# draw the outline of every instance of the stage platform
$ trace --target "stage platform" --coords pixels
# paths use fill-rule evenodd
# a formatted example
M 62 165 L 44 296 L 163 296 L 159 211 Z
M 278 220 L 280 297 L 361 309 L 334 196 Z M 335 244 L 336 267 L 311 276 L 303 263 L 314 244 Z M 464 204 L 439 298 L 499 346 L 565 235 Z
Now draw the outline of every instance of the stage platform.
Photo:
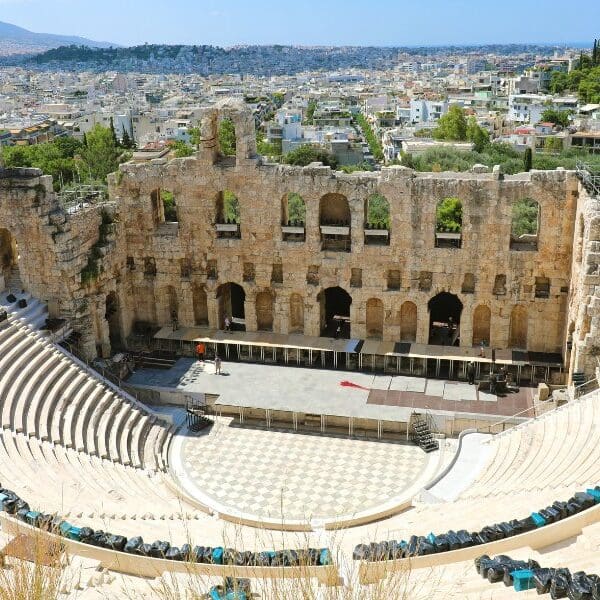
M 377 432 L 380 437 L 387 431 L 406 434 L 412 412 L 427 412 L 435 416 L 439 431 L 452 435 L 468 426 L 467 420 L 485 427 L 525 410 L 523 417 L 532 417 L 535 388 L 524 387 L 503 397 L 490 394 L 466 383 L 439 379 L 355 372 L 347 373 L 333 370 L 266 365 L 223 361 L 222 374 L 216 375 L 213 361 L 200 362 L 183 357 L 170 369 L 138 369 L 126 382 L 140 391 L 147 390 L 159 394 L 198 398 L 211 398 L 215 413 L 234 415 L 242 422 L 247 418 L 262 421 L 268 426 L 286 421 L 295 429 L 314 418 L 316 428 L 325 431 L 328 426 L 346 428 L 351 433 L 358 428 Z
M 176 330 L 169 326 L 161 328 L 154 336 L 154 348 L 174 351 L 184 355 L 193 356 L 195 347 L 199 341 L 204 342 L 210 351 L 216 352 L 223 358 L 228 360 L 340 369 L 359 371 L 391 373 L 451 379 L 466 379 L 466 366 L 469 361 L 475 362 L 477 376 L 483 378 L 493 364 L 506 366 L 516 383 L 526 382 L 532 384 L 542 381 L 550 381 L 554 373 L 562 374 L 563 362 L 560 354 L 544 353 L 515 350 L 493 350 L 486 347 L 482 357 L 480 347 L 465 347 L 433 345 L 365 339 L 344 339 L 264 332 L 227 331 L 198 327 L 182 327 Z

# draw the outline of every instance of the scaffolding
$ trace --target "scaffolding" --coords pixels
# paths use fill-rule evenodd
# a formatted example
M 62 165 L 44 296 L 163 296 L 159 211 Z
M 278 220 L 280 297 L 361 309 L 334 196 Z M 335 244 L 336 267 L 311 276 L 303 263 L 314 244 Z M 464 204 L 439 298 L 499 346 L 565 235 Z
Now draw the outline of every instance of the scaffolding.
M 108 197 L 108 190 L 106 186 L 101 184 L 79 184 L 74 187 L 65 188 L 59 192 L 58 197 L 64 209 L 69 213 L 73 213 L 93 205 L 107 201 Z
M 578 161 L 576 164 L 576 171 L 578 177 L 589 194 L 595 198 L 600 199 L 600 169 L 596 168 L 596 169 L 586 163 Z

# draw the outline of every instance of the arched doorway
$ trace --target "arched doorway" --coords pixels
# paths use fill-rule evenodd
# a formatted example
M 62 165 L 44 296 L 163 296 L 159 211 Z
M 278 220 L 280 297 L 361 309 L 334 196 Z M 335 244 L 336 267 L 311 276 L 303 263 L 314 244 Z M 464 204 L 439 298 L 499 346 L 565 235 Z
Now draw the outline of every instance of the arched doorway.
M 404 342 L 412 342 L 416 341 L 417 327 L 417 307 L 412 301 L 406 301 L 401 305 L 400 316 L 400 339 Z
M 463 307 L 462 303 L 456 295 L 445 292 L 441 292 L 429 300 L 428 305 L 428 309 L 430 313 L 430 326 L 429 343 L 440 345 L 458 345 L 459 341 L 460 325 L 460 319 Z
M 19 280 L 18 273 L 18 250 L 16 240 L 8 229 L 0 229 L 0 291 L 10 286 L 11 281 L 15 280 Z M 10 290 L 14 292 L 21 290 Z
M 527 349 L 528 323 L 528 319 L 527 310 L 524 306 L 516 305 L 511 312 L 510 321 L 509 347 L 525 350 Z
M 473 332 L 472 343 L 474 346 L 479 345 L 483 342 L 485 346 L 490 346 L 491 311 L 489 307 L 485 305 L 478 305 L 473 312 Z
M 273 295 L 268 291 L 264 291 L 257 294 L 255 303 L 257 322 L 257 329 L 260 331 L 273 331 Z
M 350 306 L 352 302 L 352 298 L 346 291 L 337 286 L 328 288 L 319 293 L 318 299 L 320 304 L 321 318 L 321 335 L 329 337 L 334 337 L 339 326 L 339 337 L 350 338 Z
M 114 353 L 123 348 L 119 315 L 119 300 L 116 292 L 112 291 L 106 296 L 105 317 L 108 323 L 109 331 L 109 340 L 111 348 L 111 352 Z
M 224 327 L 225 315 L 230 318 L 232 329 L 242 330 L 245 331 L 245 292 L 242 286 L 233 282 L 229 282 L 219 286 L 217 291 L 219 326 Z
M 381 339 L 383 336 L 383 327 L 384 315 L 383 302 L 377 298 L 372 298 L 367 301 L 366 310 L 366 329 L 367 337 Z

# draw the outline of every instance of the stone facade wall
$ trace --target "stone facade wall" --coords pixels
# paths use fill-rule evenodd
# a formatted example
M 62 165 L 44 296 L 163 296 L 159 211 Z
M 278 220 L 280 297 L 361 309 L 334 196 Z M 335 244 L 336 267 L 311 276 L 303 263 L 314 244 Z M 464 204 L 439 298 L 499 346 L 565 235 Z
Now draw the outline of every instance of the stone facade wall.
M 84 336 L 86 353 L 110 353 L 110 329 L 106 316 L 107 297 L 111 295 L 118 312 L 112 325 L 124 340 L 137 320 L 157 325 L 169 324 L 175 312 L 181 326 L 223 326 L 222 284 L 235 283 L 244 288 L 246 329 L 253 332 L 260 324 L 277 332 L 319 335 L 323 324 L 323 290 L 339 286 L 351 295 L 351 337 L 375 336 L 390 341 L 409 340 L 427 344 L 430 324 L 427 302 L 442 291 L 456 295 L 464 305 L 460 320 L 460 345 L 470 346 L 486 335 L 489 321 L 489 345 L 496 348 L 510 347 L 511 319 L 525 328 L 527 350 L 549 352 L 565 351 L 569 325 L 590 349 L 599 324 L 594 273 L 583 275 L 577 253 L 580 246 L 589 272 L 600 246 L 600 220 L 592 207 L 595 202 L 582 193 L 575 173 L 561 170 L 505 176 L 498 172 L 419 173 L 400 167 L 383 168 L 381 172 L 344 174 L 319 165 L 305 167 L 265 164 L 256 155 L 252 114 L 237 105 L 228 103 L 206 110 L 200 149 L 193 157 L 141 164 L 127 163 L 109 178 L 111 203 L 67 214 L 52 194 L 50 178 L 30 173 L 28 177 L 0 177 L 0 227 L 11 231 L 19 243 L 22 278 L 32 293 L 51 302 L 53 312 L 69 317 Z M 320 210 L 333 193 L 347 198 L 350 215 L 350 252 L 321 249 Z M 540 225 L 537 251 L 510 250 L 510 235 L 513 203 L 527 197 L 540 203 Z M 436 203 L 447 197 L 460 197 L 463 207 L 462 248 L 435 248 Z M 365 245 L 365 207 L 372 193 L 383 194 L 391 206 L 390 244 Z M 219 194 L 226 190 L 236 193 L 241 208 L 241 239 L 218 239 L 215 227 Z M 289 192 L 301 194 L 306 206 L 305 242 L 285 241 L 282 234 L 283 200 Z M 236 127 L 238 157 L 219 158 L 216 128 L 219 114 L 231 117 Z M 104 211 L 115 221 L 96 258 L 100 273 L 84 285 L 80 276 L 99 242 Z M 166 223 L 156 199 L 160 189 L 174 193 L 178 223 Z M 547 298 L 535 297 L 535 278 L 548 278 L 551 287 Z M 576 367 L 589 370 L 594 364 L 583 350 Z M 578 218 L 585 226 L 575 227 Z

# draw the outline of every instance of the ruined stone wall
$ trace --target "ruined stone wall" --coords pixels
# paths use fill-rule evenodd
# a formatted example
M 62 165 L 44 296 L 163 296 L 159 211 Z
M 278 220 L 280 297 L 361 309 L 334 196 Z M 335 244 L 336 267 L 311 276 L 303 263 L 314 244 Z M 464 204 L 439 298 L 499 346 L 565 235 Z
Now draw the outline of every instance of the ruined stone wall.
M 370 299 L 377 319 L 377 298 L 383 306 L 383 340 L 402 340 L 401 317 L 403 302 L 410 301 L 417 306 L 416 342 L 427 343 L 429 332 L 428 301 L 442 290 L 457 295 L 463 304 L 460 331 L 461 345 L 473 344 L 473 312 L 482 304 L 491 310 L 490 345 L 497 348 L 508 347 L 511 313 L 518 304 L 526 313 L 528 350 L 558 352 L 563 348 L 578 186 L 574 173 L 564 171 L 534 172 L 505 177 L 497 173 L 418 173 L 399 167 L 383 168 L 380 173 L 340 174 L 320 166 L 298 167 L 264 164 L 244 153 L 235 164 L 220 160 L 211 140 L 213 113 L 202 129 L 207 141 L 197 156 L 165 162 L 123 165 L 111 191 L 124 225 L 125 238 L 118 242 L 133 268 L 123 274 L 121 296 L 125 334 L 135 319 L 163 325 L 169 323 L 175 289 L 179 322 L 183 325 L 194 325 L 193 288 L 206 291 L 209 326 L 219 327 L 218 286 L 231 281 L 244 287 L 246 329 L 257 330 L 256 304 L 258 295 L 268 291 L 273 301 L 273 330 L 285 333 L 299 328 L 290 326 L 292 306 L 302 299 L 304 316 L 303 333 L 319 336 L 321 327 L 320 291 L 337 285 L 351 294 L 351 336 L 367 337 L 367 304 Z M 320 200 L 328 194 L 341 194 L 348 200 L 351 216 L 351 252 L 321 251 L 319 213 Z M 509 248 L 512 204 L 525 197 L 538 201 L 541 212 L 538 251 L 516 251 Z M 436 203 L 447 197 L 459 197 L 463 204 L 463 239 L 461 249 L 435 248 Z M 375 192 L 383 194 L 391 205 L 390 246 L 364 245 L 365 205 L 368 197 Z M 289 191 L 300 194 L 306 203 L 306 242 L 282 241 L 282 200 Z M 218 194 L 228 189 L 237 195 L 241 209 L 241 239 L 218 239 L 215 230 Z M 173 192 L 177 204 L 178 225 L 158 222 L 151 200 L 153 191 L 159 188 Z M 550 279 L 549 298 L 535 298 L 535 277 Z M 389 271 L 400 271 L 399 289 L 388 290 Z M 282 283 L 272 282 L 274 265 L 283 272 Z M 149 258 L 156 266 L 156 274 L 144 272 Z M 471 275 L 475 285 L 472 292 L 462 291 Z M 494 291 L 498 276 L 505 275 L 505 285 Z
M 562 352 L 566 349 L 569 325 L 582 350 L 571 363 L 589 371 L 597 325 L 595 253 L 600 245 L 595 202 L 581 195 L 575 173 L 560 170 L 503 176 L 499 172 L 419 173 L 400 167 L 383 168 L 381 172 L 342 174 L 316 164 L 305 168 L 262 163 L 255 155 L 253 116 L 242 108 L 228 104 L 208 110 L 203 121 L 201 148 L 192 158 L 123 164 L 118 173 L 109 177 L 111 202 L 67 214 L 52 193 L 50 178 L 23 171 L 12 178 L 6 170 L 0 180 L 0 227 L 11 231 L 20 246 L 23 281 L 34 295 L 50 302 L 52 314 L 69 317 L 82 335 L 85 352 L 108 354 L 112 348 L 106 312 L 109 294 L 118 313 L 112 323 L 124 340 L 137 320 L 166 326 L 175 312 L 181 325 L 223 326 L 223 284 L 233 282 L 244 288 L 246 329 L 269 328 L 276 332 L 319 335 L 323 324 L 323 290 L 339 286 L 351 295 L 351 336 L 428 343 L 430 322 L 427 302 L 441 291 L 456 295 L 463 304 L 460 326 L 460 345 L 470 346 L 482 338 L 495 349 L 515 346 L 510 337 L 511 319 L 526 329 L 524 346 L 533 351 Z M 350 252 L 321 249 L 320 210 L 333 193 L 347 199 L 350 215 Z M 510 235 L 513 203 L 527 197 L 540 203 L 540 224 L 537 251 L 510 250 Z M 459 197 L 463 205 L 462 248 L 435 248 L 436 203 L 447 197 Z M 391 206 L 390 245 L 365 245 L 365 209 L 372 193 L 383 194 Z M 238 196 L 241 215 L 241 239 L 218 239 L 216 228 L 219 195 L 227 189 Z M 283 198 L 292 192 L 302 195 L 306 208 L 305 241 L 286 241 L 282 232 Z M 235 122 L 238 157 L 220 158 L 215 127 L 221 110 Z M 177 223 L 166 223 L 155 190 L 171 190 L 176 201 Z M 550 283 L 548 298 L 535 297 L 535 278 L 547 278 Z M 92 259 L 98 274 L 82 282 L 82 273 Z
M 572 275 L 567 316 L 568 321 L 565 348 L 565 356 L 570 372 L 585 372 L 589 378 L 598 372 L 600 349 L 600 199 L 589 196 L 585 189 L 581 185 L 581 194 L 575 219 L 575 231 L 572 266 L 571 271 Z

